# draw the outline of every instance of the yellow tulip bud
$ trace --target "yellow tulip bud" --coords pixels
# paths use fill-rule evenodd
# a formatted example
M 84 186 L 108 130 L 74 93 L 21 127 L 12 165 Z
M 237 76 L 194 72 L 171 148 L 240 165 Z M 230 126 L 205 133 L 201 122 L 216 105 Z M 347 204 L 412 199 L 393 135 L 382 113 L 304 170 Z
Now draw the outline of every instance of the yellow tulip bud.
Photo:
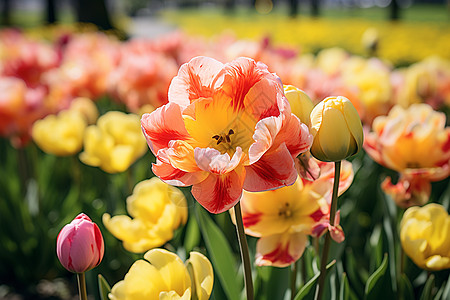
M 292 113 L 298 117 L 301 121 L 301 122 L 305 124 L 309 127 L 310 125 L 310 114 L 314 107 L 314 105 L 311 100 L 309 96 L 303 91 L 294 86 L 290 85 L 285 85 L 284 88 L 285 95 L 288 100 L 290 104 Z
M 445 208 L 441 205 L 432 203 L 422 207 L 414 206 L 406 210 L 403 216 L 400 226 L 400 238 L 403 250 L 413 260 L 415 264 L 424 269 L 434 271 L 446 269 L 450 268 L 450 217 Z
M 313 156 L 322 161 L 339 161 L 347 158 L 357 153 L 363 145 L 363 131 L 360 118 L 353 104 L 345 97 L 339 96 L 337 97 L 328 97 L 315 106 L 310 116 L 311 124 L 311 132 L 314 136 L 313 144 L 310 151 Z

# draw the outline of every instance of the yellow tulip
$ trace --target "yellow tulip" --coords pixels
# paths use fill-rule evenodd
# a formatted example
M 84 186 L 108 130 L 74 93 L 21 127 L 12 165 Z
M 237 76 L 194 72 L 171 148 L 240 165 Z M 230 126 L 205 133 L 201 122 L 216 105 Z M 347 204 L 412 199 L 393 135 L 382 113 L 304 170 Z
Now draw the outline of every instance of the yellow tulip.
M 185 263 L 191 267 L 186 267 L 178 256 L 175 254 L 163 249 L 153 249 L 144 254 L 144 260 L 138 260 L 133 264 L 123 280 L 114 285 L 108 297 L 112 300 L 139 300 L 143 299 L 152 300 L 171 300 L 208 299 L 212 291 L 213 279 L 213 270 L 211 264 L 207 258 L 198 252 L 190 252 L 190 259 Z M 189 268 L 191 268 L 196 277 L 190 277 Z M 197 283 L 202 287 L 199 290 Z
M 49 115 L 45 118 L 34 123 L 32 130 L 32 136 L 37 145 L 45 152 L 59 156 L 68 156 L 77 153 L 81 150 L 83 141 L 83 135 L 87 125 L 86 121 L 81 114 L 75 111 L 66 110 L 61 112 L 57 115 Z
M 339 96 L 337 97 L 328 97 L 315 106 L 310 116 L 311 122 L 311 131 L 314 136 L 313 144 L 310 151 L 313 156 L 322 161 L 339 161 L 349 157 L 357 153 L 363 145 L 363 132 L 361 122 L 358 114 L 352 103 L 345 97 Z
M 187 202 L 182 192 L 177 188 L 171 186 L 163 182 L 157 177 L 152 178 L 141 182 L 136 185 L 131 196 L 127 197 L 127 209 L 133 219 L 125 215 L 121 215 L 112 217 L 108 214 L 103 214 L 103 222 L 106 228 L 117 238 L 123 241 L 124 248 L 131 252 L 141 253 L 153 248 L 161 246 L 165 243 L 173 238 L 173 233 L 181 224 L 185 224 L 187 220 Z
M 192 280 L 193 282 L 193 288 L 197 296 L 197 300 L 208 300 L 212 290 L 213 286 L 214 279 L 213 274 L 213 269 L 211 264 L 207 258 L 203 255 L 197 252 L 190 252 L 190 258 L 186 264 Z
M 132 114 L 128 114 L 117 111 L 109 111 L 98 119 L 97 125 L 92 125 L 87 128 L 84 137 L 84 151 L 80 155 L 80 160 L 87 165 L 97 166 L 106 172 L 111 173 L 124 172 L 131 164 L 145 153 L 147 149 L 146 143 L 141 131 L 140 122 L 138 115 Z
M 402 247 L 406 254 L 413 260 L 415 264 L 424 269 L 434 271 L 446 269 L 450 268 L 450 217 L 444 207 L 438 204 L 433 203 L 422 207 L 411 207 L 405 211 L 400 226 L 400 236 Z
M 292 113 L 298 117 L 302 123 L 306 124 L 309 128 L 310 124 L 310 114 L 314 107 L 314 105 L 311 100 L 309 96 L 302 90 L 294 86 L 290 85 L 284 85 L 284 93 L 290 104 Z

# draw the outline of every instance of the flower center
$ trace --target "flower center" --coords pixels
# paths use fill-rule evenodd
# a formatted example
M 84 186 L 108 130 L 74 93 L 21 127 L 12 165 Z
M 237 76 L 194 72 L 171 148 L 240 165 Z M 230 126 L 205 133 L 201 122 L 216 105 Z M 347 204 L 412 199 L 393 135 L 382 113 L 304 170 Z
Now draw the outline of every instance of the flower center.
M 280 217 L 288 218 L 292 216 L 292 212 L 290 208 L 290 204 L 286 202 L 284 206 L 279 210 L 278 215 Z
M 226 134 L 214 135 L 212 138 L 216 140 L 218 145 L 223 142 L 230 143 L 231 143 L 231 139 L 230 136 L 235 133 L 234 132 L 233 129 L 229 129 L 228 133 Z

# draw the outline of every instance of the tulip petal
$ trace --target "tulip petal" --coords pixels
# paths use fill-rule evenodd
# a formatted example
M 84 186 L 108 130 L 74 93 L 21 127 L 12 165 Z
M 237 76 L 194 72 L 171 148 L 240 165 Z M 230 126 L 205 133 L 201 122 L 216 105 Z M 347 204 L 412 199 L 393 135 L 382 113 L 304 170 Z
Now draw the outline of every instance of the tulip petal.
M 185 140 L 189 138 L 189 135 L 185 127 L 181 113 L 181 109 L 179 105 L 173 103 L 169 103 L 159 108 L 150 114 L 144 114 L 141 119 L 142 130 L 149 146 L 153 153 L 156 155 L 160 149 L 166 148 L 171 140 Z
M 191 293 L 190 289 L 187 289 L 184 294 L 180 297 L 175 291 L 171 291 L 167 292 L 164 291 L 159 294 L 159 300 L 190 300 L 191 298 Z
M 214 279 L 214 275 L 212 266 L 209 260 L 202 254 L 198 252 L 191 252 L 189 260 L 186 262 L 188 266 L 189 273 L 190 271 L 191 279 L 195 285 L 196 296 L 198 300 L 208 300 L 210 295 L 212 291 Z M 190 264 L 191 268 L 189 268 Z
M 169 290 L 170 288 L 157 268 L 144 260 L 137 260 L 130 268 L 124 279 L 124 288 L 127 298 L 136 299 L 158 299 L 160 291 Z
M 207 210 L 212 213 L 221 213 L 233 207 L 239 200 L 241 196 L 243 183 L 245 176 L 245 171 L 241 166 L 232 171 L 222 175 L 217 175 L 210 173 L 209 175 L 205 180 L 198 184 L 193 185 L 191 192 L 197 201 Z
M 236 151 L 231 159 L 228 153 L 221 154 L 218 150 L 211 148 L 195 148 L 195 160 L 198 165 L 202 170 L 216 174 L 223 174 L 227 173 L 231 171 L 237 167 L 241 161 L 243 157 L 242 149 L 237 146 Z
M 293 157 L 297 157 L 301 153 L 303 153 L 309 150 L 312 144 L 313 140 L 313 136 L 309 132 L 308 127 L 304 124 L 293 114 L 291 114 L 287 121 L 283 125 L 279 133 L 276 137 L 275 144 L 275 148 L 278 142 L 285 142 L 287 147 L 289 151 Z
M 265 76 L 274 76 L 269 73 L 265 67 L 257 64 L 253 59 L 241 57 L 225 65 L 224 70 L 225 74 L 224 83 L 222 87 L 226 94 L 231 96 L 232 101 L 231 106 L 236 110 L 243 110 L 245 107 L 245 98 L 251 88 Z
M 204 171 L 189 173 L 173 167 L 170 163 L 157 159 L 156 163 L 152 164 L 152 170 L 155 175 L 165 182 L 171 185 L 178 186 L 187 186 L 191 185 L 196 184 L 202 181 L 208 176 L 207 172 L 202 172 Z
M 255 141 L 250 147 L 248 152 L 249 158 L 249 163 L 252 164 L 259 160 L 269 148 L 273 145 L 275 138 L 279 132 L 282 126 L 282 117 L 269 117 L 257 122 L 253 137 Z
M 175 254 L 163 249 L 152 249 L 144 254 L 144 258 L 153 266 L 158 270 L 160 275 L 168 288 L 167 290 L 171 290 L 175 291 L 179 295 L 183 295 L 186 290 L 191 287 L 191 281 L 188 273 L 183 263 L 179 257 Z
M 212 58 L 206 57 L 195 57 L 188 62 L 182 65 L 179 70 L 178 75 L 174 77 L 170 85 L 168 94 L 169 102 L 177 104 L 184 109 L 195 100 L 199 98 L 206 98 L 212 96 L 214 89 L 222 84 L 223 79 L 221 75 L 221 71 L 224 66 L 222 63 Z
M 285 267 L 290 265 L 299 259 L 303 253 L 306 246 L 307 239 L 307 235 L 301 232 L 295 233 L 286 233 L 274 235 L 260 238 L 257 243 L 255 264 L 259 266 L 266 266 Z
M 249 90 L 244 99 L 244 105 L 247 109 L 245 110 L 252 113 L 253 119 L 257 121 L 271 116 L 276 117 L 280 115 L 280 110 L 279 106 L 281 106 L 283 96 L 280 90 L 276 88 L 278 84 L 277 82 L 268 78 L 263 78 L 258 82 Z
M 350 132 L 356 143 L 355 152 L 353 153 L 357 153 L 361 148 L 363 144 L 364 136 L 360 118 L 356 109 L 350 101 L 346 99 L 346 101 L 343 101 L 343 111 L 344 117 L 347 123 L 347 126 L 350 131 Z
M 295 167 L 295 163 L 290 153 L 287 148 L 285 143 L 282 143 L 277 149 L 271 150 L 266 153 L 255 163 L 245 167 L 247 174 L 244 184 L 244 189 L 253 192 L 269 190 L 293 184 L 297 178 L 297 173 Z
M 319 140 L 314 142 L 319 143 L 325 155 L 329 161 L 334 161 L 341 160 L 355 152 L 349 153 L 351 145 L 350 142 L 353 139 L 347 127 L 345 118 L 341 111 L 333 108 L 326 108 L 324 112 L 321 126 L 316 139 Z

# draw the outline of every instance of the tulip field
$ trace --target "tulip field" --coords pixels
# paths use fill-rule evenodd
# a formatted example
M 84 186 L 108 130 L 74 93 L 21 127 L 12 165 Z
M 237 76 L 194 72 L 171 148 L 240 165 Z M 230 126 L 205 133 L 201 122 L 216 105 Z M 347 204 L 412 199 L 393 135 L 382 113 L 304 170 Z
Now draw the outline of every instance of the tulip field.
M 0 28 L 0 299 L 189 300 L 410 299 L 431 300 L 450 299 L 450 33 L 448 20 L 391 23 L 353 18 L 288 18 L 277 13 L 265 15 L 237 13 L 234 17 L 217 12 L 171 11 L 162 14 L 163 19 L 179 28 L 157 37 L 122 37 L 87 26 L 63 25 L 33 29 Z

